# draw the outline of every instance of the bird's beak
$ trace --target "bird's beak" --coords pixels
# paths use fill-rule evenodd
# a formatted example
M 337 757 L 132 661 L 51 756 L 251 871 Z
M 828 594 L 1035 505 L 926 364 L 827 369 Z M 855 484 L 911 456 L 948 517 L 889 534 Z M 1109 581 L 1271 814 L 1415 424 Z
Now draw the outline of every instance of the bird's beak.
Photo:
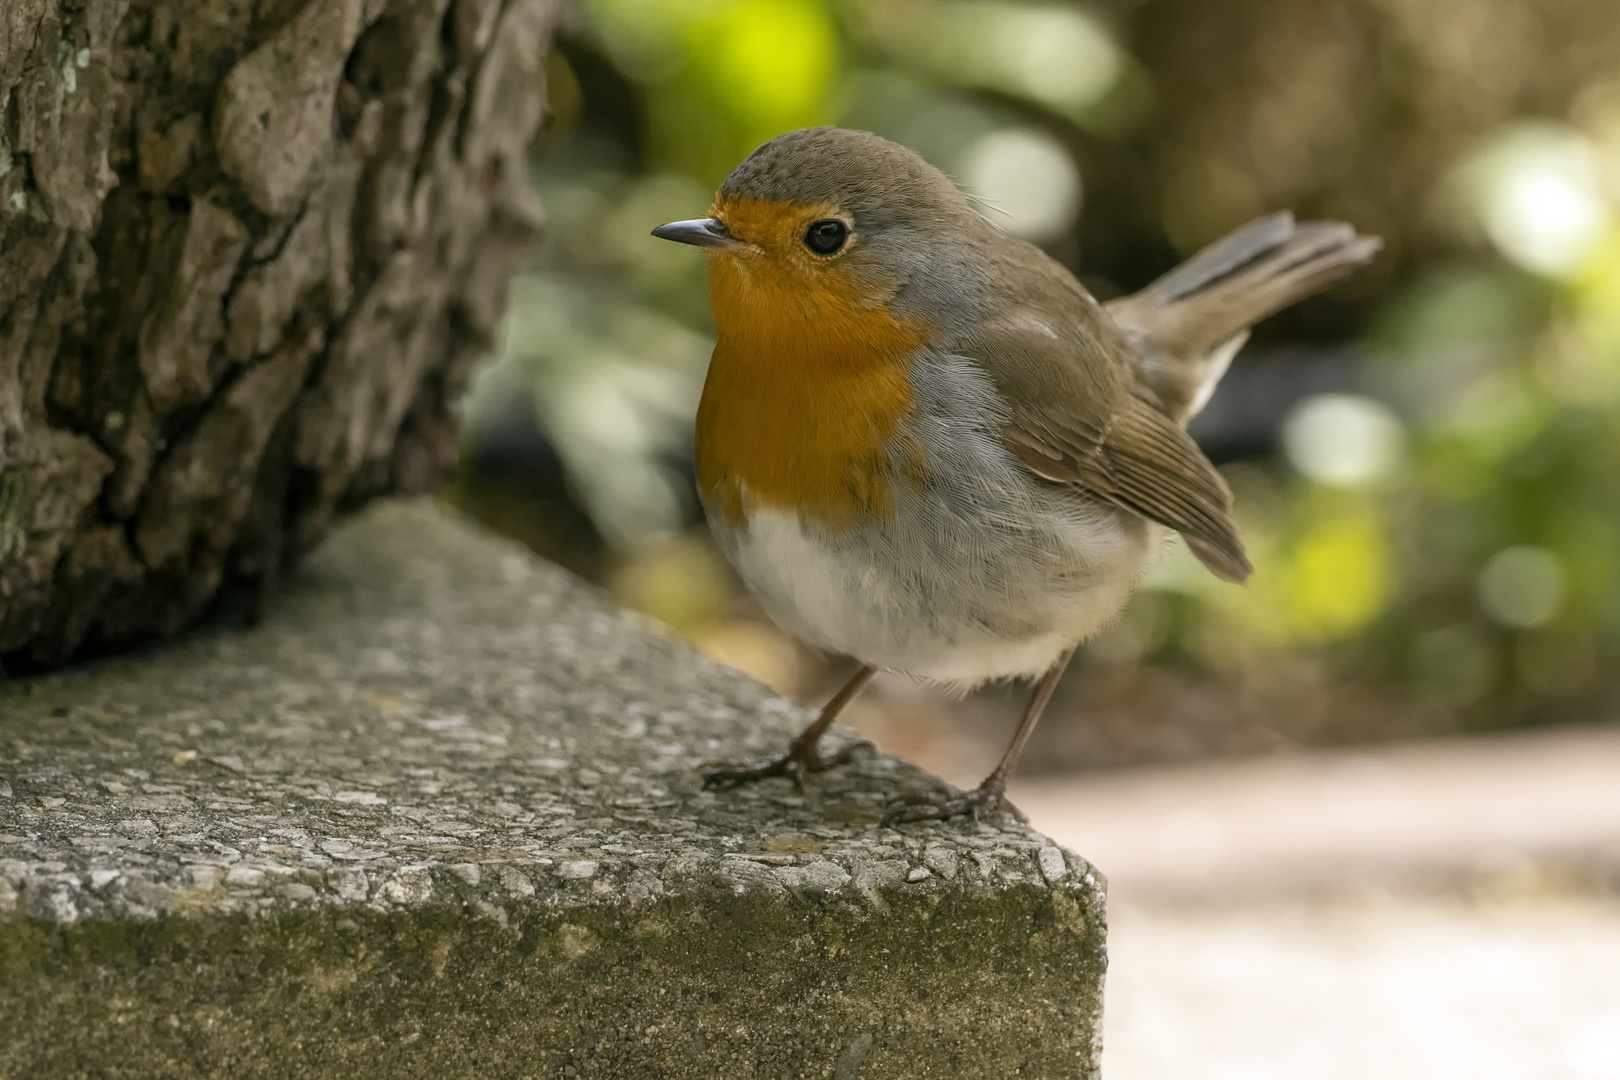
M 722 250 L 742 250 L 748 247 L 746 243 L 732 236 L 725 224 L 714 218 L 677 221 L 665 224 L 653 229 L 651 234 L 656 237 L 681 243 Z

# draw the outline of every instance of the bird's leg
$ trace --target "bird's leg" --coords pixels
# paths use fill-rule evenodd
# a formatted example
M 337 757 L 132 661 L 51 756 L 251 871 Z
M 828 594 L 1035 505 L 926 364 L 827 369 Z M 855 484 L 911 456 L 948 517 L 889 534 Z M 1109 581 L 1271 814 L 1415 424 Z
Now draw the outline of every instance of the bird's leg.
M 944 798 L 933 796 L 913 796 L 889 811 L 882 820 L 884 825 L 900 822 L 943 819 L 970 813 L 976 820 L 984 814 L 1004 810 L 1023 823 L 1028 818 L 1005 797 L 1006 784 L 1027 742 L 1049 701 L 1074 652 L 1072 646 L 1038 682 L 1009 746 L 993 772 L 976 788 L 968 792 Z
M 789 776 L 802 789 L 805 774 L 826 769 L 851 761 L 856 750 L 871 747 L 871 743 L 864 740 L 853 743 L 826 757 L 819 749 L 819 740 L 828 728 L 877 673 L 875 667 L 863 665 L 824 707 L 816 720 L 806 727 L 790 744 L 786 753 L 779 757 L 756 763 L 728 762 L 708 762 L 699 766 L 706 787 L 736 784 L 773 776 Z

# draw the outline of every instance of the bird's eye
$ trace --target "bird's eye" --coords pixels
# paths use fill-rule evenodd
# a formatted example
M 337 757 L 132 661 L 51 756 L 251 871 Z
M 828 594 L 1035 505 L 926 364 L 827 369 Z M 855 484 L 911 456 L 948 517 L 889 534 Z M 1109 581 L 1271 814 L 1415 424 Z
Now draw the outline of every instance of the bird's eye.
M 823 219 L 813 223 L 808 227 L 804 239 L 805 244 L 814 252 L 821 255 L 831 255 L 840 250 L 846 242 L 849 232 L 848 226 L 842 221 L 835 219 Z

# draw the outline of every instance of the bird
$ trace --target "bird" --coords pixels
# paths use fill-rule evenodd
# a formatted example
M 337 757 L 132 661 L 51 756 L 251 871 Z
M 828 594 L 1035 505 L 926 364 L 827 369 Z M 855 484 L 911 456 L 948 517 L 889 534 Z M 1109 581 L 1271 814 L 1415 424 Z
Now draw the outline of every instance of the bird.
M 824 753 L 821 736 L 879 671 L 897 671 L 961 694 L 992 681 L 1034 679 L 1034 689 L 1005 754 L 976 789 L 899 799 L 884 824 L 1020 811 L 1006 798 L 1007 781 L 1076 647 L 1109 625 L 1174 531 L 1217 578 L 1242 583 L 1251 572 L 1225 481 L 1186 431 L 1257 321 L 1343 277 L 1372 258 L 1381 241 L 1341 222 L 1298 222 L 1286 211 L 1260 218 L 1215 242 L 1140 291 L 1102 305 L 1059 261 L 997 228 L 943 172 L 906 147 L 868 132 L 823 126 L 787 132 L 759 146 L 723 180 L 706 217 L 660 224 L 652 236 L 707 249 L 709 297 L 716 339 L 695 422 L 694 461 L 698 493 L 717 544 L 775 623 L 813 646 L 852 657 L 860 667 L 780 756 L 757 762 L 709 762 L 700 767 L 708 787 L 786 775 L 802 786 L 806 775 L 848 762 L 859 744 Z

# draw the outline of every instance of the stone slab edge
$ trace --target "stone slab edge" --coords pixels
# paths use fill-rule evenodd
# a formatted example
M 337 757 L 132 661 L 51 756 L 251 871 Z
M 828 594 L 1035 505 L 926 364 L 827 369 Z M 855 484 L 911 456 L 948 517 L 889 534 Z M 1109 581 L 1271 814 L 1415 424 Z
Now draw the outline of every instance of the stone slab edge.
M 689 650 L 579 582 L 425 501 L 373 508 L 327 544 L 261 628 L 206 633 L 174 647 L 0 687 L 0 1031 L 0 1076 L 589 1076 L 1080 1077 L 1094 1075 L 1105 951 L 1104 883 L 1089 863 L 1009 819 L 878 828 L 882 808 L 903 791 L 936 782 L 898 761 L 877 755 L 795 791 L 783 780 L 720 794 L 701 791 L 692 766 L 717 754 L 766 752 L 806 719 L 803 712 Z

